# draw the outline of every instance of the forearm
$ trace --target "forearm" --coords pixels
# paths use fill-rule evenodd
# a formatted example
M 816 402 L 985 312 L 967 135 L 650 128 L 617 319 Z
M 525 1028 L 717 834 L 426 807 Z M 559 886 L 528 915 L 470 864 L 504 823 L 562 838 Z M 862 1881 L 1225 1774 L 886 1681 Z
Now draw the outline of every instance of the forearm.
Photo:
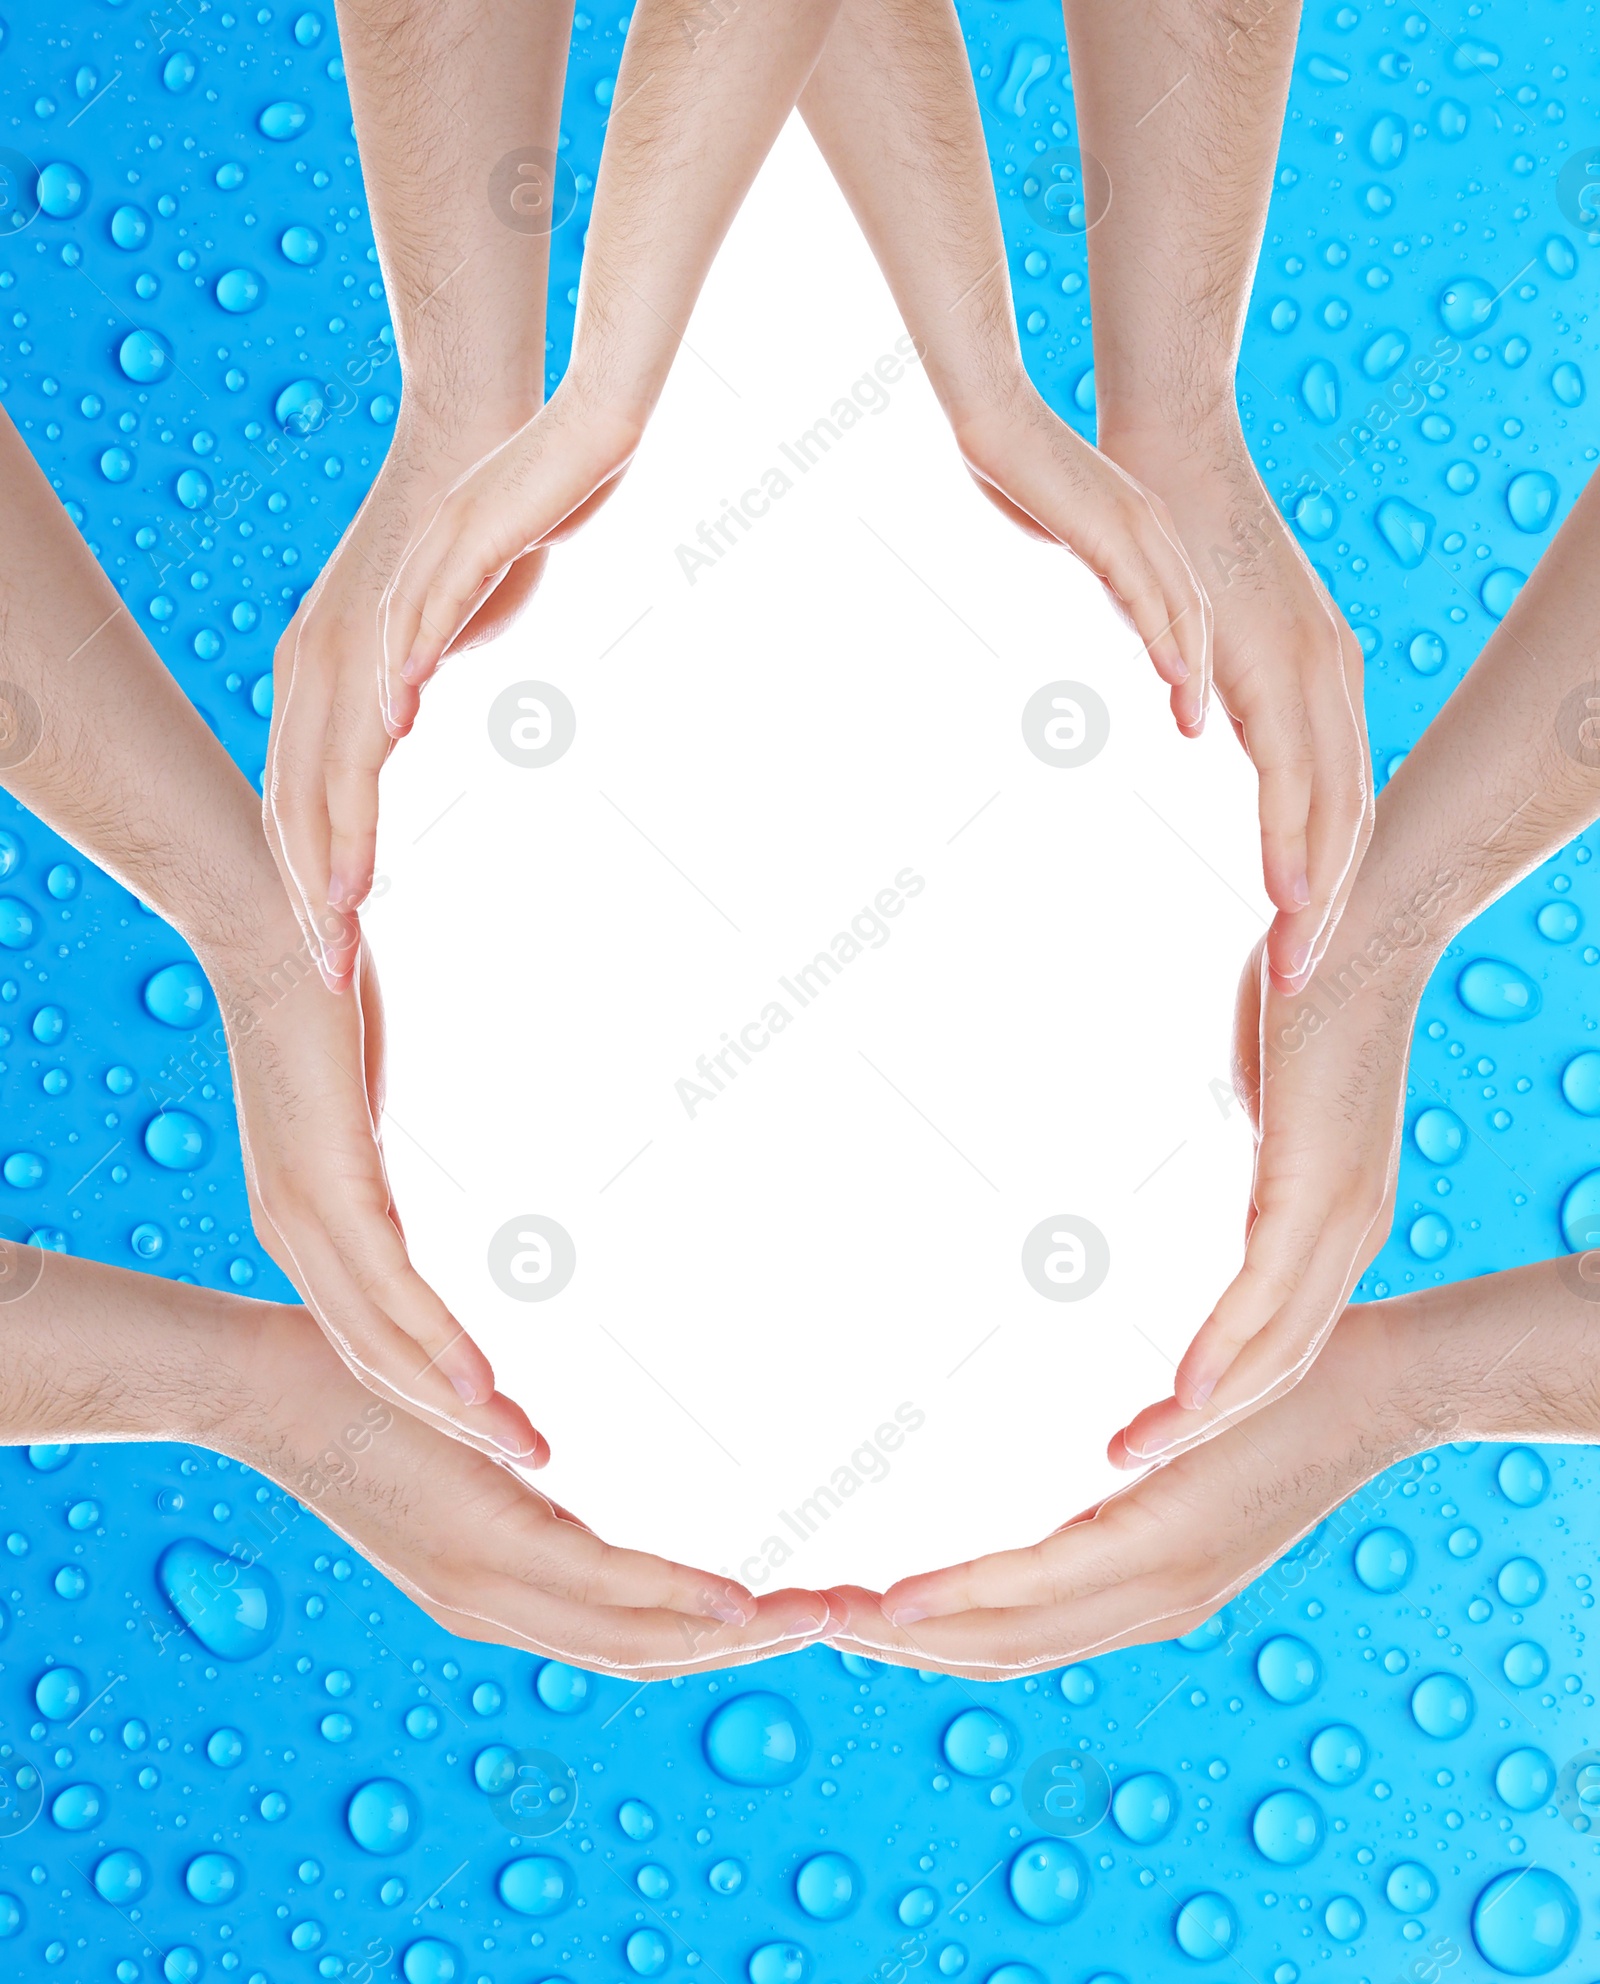
M 1378 798 L 1376 830 L 1341 930 L 1358 944 L 1369 931 L 1413 927 L 1412 977 L 1423 978 L 1453 937 L 1478 914 L 1585 828 L 1600 810 L 1600 513 L 1600 478 L 1587 486 L 1522 592 L 1468 673 Z
M 1301 10 L 1296 0 L 1233 0 L 1220 8 L 1204 0 L 1131 0 L 1109 7 L 1100 0 L 1063 0 L 1081 148 L 1102 165 L 1109 180 L 1109 205 L 1088 233 L 1098 415 L 1102 445 L 1125 431 L 1159 431 L 1169 451 L 1177 439 L 1200 447 L 1213 428 L 1234 425 L 1234 377 L 1246 307 L 1266 218 Z
M 510 7 L 493 0 L 453 0 L 445 7 L 422 0 L 361 0 L 339 6 L 341 42 L 370 208 L 403 370 L 410 418 L 439 421 L 455 439 L 465 426 L 510 429 L 536 413 L 543 397 L 547 282 L 561 104 L 572 21 L 572 0 L 524 0 Z
M 940 402 L 956 428 L 1027 387 L 990 168 L 967 52 L 951 0 L 845 0 L 799 104 L 802 113 L 886 277 Z
M 598 176 L 579 297 L 572 363 L 563 391 L 620 415 L 641 429 L 659 396 L 709 267 L 756 173 L 801 93 L 830 29 L 836 0 L 642 0 L 633 15 L 615 91 L 615 105 Z
M 93 557 L 9 420 L 0 413 L 0 486 L 4 487 L 5 538 L 0 551 L 0 675 L 18 690 L 18 741 L 0 752 L 0 784 L 169 921 L 197 948 L 227 947 L 259 932 L 282 893 L 263 838 L 256 795 L 152 649 Z

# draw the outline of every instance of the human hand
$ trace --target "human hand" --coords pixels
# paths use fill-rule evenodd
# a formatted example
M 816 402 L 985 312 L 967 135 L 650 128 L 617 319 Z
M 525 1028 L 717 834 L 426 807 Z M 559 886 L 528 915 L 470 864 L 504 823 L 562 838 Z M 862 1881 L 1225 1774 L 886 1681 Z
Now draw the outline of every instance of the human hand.
M 1330 1346 L 1302 1384 L 1255 1417 L 1159 1466 L 1037 1543 L 899 1581 L 881 1596 L 851 1586 L 830 1591 L 829 1645 L 872 1658 L 994 1682 L 1055 1667 L 1121 1646 L 1168 1639 L 1200 1626 L 1374 1474 L 1453 1433 L 1450 1410 L 1431 1399 L 1427 1363 L 1416 1356 L 1401 1318 L 1458 1291 L 1429 1291 L 1429 1296 L 1346 1311 Z
M 954 422 L 957 441 L 968 469 L 985 495 L 1031 535 L 1062 545 L 1095 573 L 1143 643 L 1160 678 L 1170 686 L 1172 715 L 1185 735 L 1197 735 L 1203 726 L 1211 679 L 1210 607 L 1164 505 L 1126 471 L 1078 437 L 1024 380 L 999 402 L 965 413 Z
M 274 704 L 264 787 L 264 823 L 282 878 L 317 966 L 332 990 L 348 986 L 360 941 L 354 910 L 371 889 L 380 772 L 394 741 L 384 724 L 379 689 L 383 601 L 409 550 L 453 487 L 517 431 L 517 423 L 489 419 L 461 424 L 402 414 L 388 455 L 357 516 L 278 643 L 274 666 Z M 541 579 L 546 555 L 536 550 L 509 562 L 468 621 L 452 632 L 451 649 L 474 647 L 503 633 L 526 604 Z
M 755 1598 L 740 1584 L 687 1566 L 605 1543 L 576 1517 L 534 1490 L 511 1467 L 376 1401 L 338 1363 L 300 1310 L 253 1303 L 228 1333 L 241 1344 L 239 1382 L 224 1425 L 202 1436 L 273 1479 L 312 1509 L 447 1630 L 465 1638 L 519 1647 L 640 1681 L 796 1651 L 820 1635 L 829 1617 L 819 1594 L 787 1589 Z
M 1431 900 L 1418 900 L 1381 927 L 1354 913 L 1342 920 L 1316 978 L 1298 995 L 1279 992 L 1264 971 L 1265 938 L 1252 952 L 1241 976 L 1235 1021 L 1234 1084 L 1249 1113 L 1256 1145 L 1244 1262 L 1186 1351 L 1176 1373 L 1174 1395 L 1141 1411 L 1110 1443 L 1112 1462 L 1130 1467 L 1203 1439 L 1294 1385 L 1313 1362 L 1351 1291 L 1387 1236 L 1393 1213 L 1411 1032 L 1434 950 L 1429 928 L 1450 889 L 1442 884 Z
M 549 1451 L 520 1407 L 496 1391 L 490 1362 L 410 1262 L 381 1156 L 384 1050 L 381 998 L 369 956 L 357 954 L 353 996 L 337 996 L 322 983 L 291 915 L 262 854 L 263 884 L 251 936 L 199 951 L 224 1016 L 252 1218 L 263 1246 L 296 1286 L 338 1354 L 367 1386 L 456 1436 L 538 1467 Z
M 1287 529 L 1255 468 L 1230 405 L 1192 446 L 1157 428 L 1102 425 L 1101 448 L 1165 499 L 1177 533 L 1200 571 L 1214 615 L 1214 671 L 1217 694 L 1258 774 L 1262 859 L 1266 891 L 1277 912 L 1268 937 L 1267 958 L 1278 990 L 1295 991 L 1311 976 L 1349 893 L 1373 829 L 1374 797 L 1363 702 L 1363 657 L 1359 644 Z

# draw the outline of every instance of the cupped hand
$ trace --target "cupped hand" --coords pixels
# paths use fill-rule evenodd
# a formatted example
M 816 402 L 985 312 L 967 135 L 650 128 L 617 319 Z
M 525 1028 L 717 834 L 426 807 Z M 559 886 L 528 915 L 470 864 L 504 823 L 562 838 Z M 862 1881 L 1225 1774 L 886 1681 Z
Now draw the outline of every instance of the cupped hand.
M 1210 607 L 1164 503 L 1121 467 L 1089 445 L 1053 413 L 1031 386 L 1023 385 L 998 404 L 954 422 L 964 462 L 985 495 L 1030 534 L 1065 547 L 1095 573 L 1142 642 L 1161 680 L 1168 685 L 1173 716 L 1183 734 L 1196 735 L 1203 726 L 1211 680 Z
M 899 1581 L 881 1596 L 850 1586 L 830 1591 L 830 1645 L 872 1658 L 994 1682 L 1044 1670 L 1115 1648 L 1176 1637 L 1204 1623 L 1368 1479 L 1407 1455 L 1450 1435 L 1447 1423 L 1424 1416 L 1413 1426 L 1390 1315 L 1400 1303 L 1349 1310 L 1329 1349 L 1303 1384 L 1248 1421 L 1168 1461 L 1039 1542 Z
M 262 1245 L 293 1282 L 338 1354 L 366 1385 L 459 1437 L 540 1466 L 548 1451 L 519 1405 L 497 1393 L 489 1360 L 409 1260 L 382 1155 L 384 1044 L 381 999 L 369 956 L 357 952 L 354 995 L 337 995 L 324 985 L 286 903 L 279 913 L 264 905 L 251 936 L 224 952 L 201 956 L 223 1012 L 252 1218 Z M 268 867 L 262 891 L 279 892 Z
M 1236 1015 L 1234 1084 L 1251 1117 L 1256 1146 L 1243 1264 L 1208 1316 L 1179 1364 L 1173 1396 L 1143 1410 L 1111 1442 L 1111 1460 L 1128 1468 L 1204 1438 L 1258 1409 L 1302 1377 L 1315 1359 L 1356 1283 L 1386 1238 L 1393 1216 L 1411 1032 L 1423 983 L 1421 923 L 1391 925 L 1387 932 L 1359 939 L 1354 918 L 1337 928 L 1318 975 L 1301 993 L 1284 994 L 1269 982 L 1259 944 L 1242 972 Z
M 467 424 L 443 434 L 438 423 L 415 421 L 403 412 L 386 460 L 356 517 L 278 643 L 274 665 L 274 705 L 264 786 L 266 833 L 315 960 L 334 989 L 348 985 L 360 936 L 354 912 L 370 890 L 374 863 L 379 774 L 394 740 L 384 725 L 380 692 L 381 626 L 384 597 L 414 543 L 451 489 L 516 430 L 515 424 Z M 451 647 L 470 648 L 503 632 L 527 603 L 543 574 L 544 553 L 532 552 L 510 562 L 468 623 L 453 631 Z
M 253 1327 L 244 1357 L 246 1403 L 231 1419 L 232 1449 L 313 1509 L 442 1626 L 461 1637 L 526 1649 L 604 1672 L 642 1680 L 731 1665 L 797 1649 L 820 1636 L 830 1615 L 820 1594 L 790 1589 L 756 1598 L 737 1582 L 645 1553 L 606 1544 L 575 1516 L 533 1489 L 508 1465 L 372 1399 L 334 1359 L 300 1311 L 251 1304 Z
M 1374 793 L 1365 723 L 1362 649 L 1290 533 L 1255 468 L 1232 414 L 1194 447 L 1169 432 L 1105 430 L 1100 446 L 1164 498 L 1178 535 L 1200 573 L 1214 615 L 1214 674 L 1217 694 L 1258 774 L 1262 861 L 1266 891 L 1277 913 L 1269 933 L 1268 960 L 1279 990 L 1296 990 L 1312 973 L 1351 888 L 1373 828 Z

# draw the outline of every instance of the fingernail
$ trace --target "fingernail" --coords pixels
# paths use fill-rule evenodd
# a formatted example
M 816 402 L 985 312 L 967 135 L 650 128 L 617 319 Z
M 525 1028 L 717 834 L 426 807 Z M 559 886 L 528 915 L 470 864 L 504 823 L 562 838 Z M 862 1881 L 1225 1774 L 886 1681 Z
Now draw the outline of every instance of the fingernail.
M 753 1605 L 730 1593 L 722 1596 L 714 1596 L 708 1599 L 708 1612 L 725 1625 L 741 1626 L 747 1623 L 753 1615 Z
M 903 1604 L 898 1606 L 888 1615 L 891 1623 L 897 1627 L 905 1628 L 920 1622 L 928 1616 L 924 1609 L 913 1604 Z
M 491 1443 L 511 1459 L 529 1460 L 538 1453 L 538 1442 L 490 1434 Z M 460 1384 L 453 1381 L 458 1393 L 468 1403 L 472 1402 L 462 1391 Z
M 1298 907 L 1303 908 L 1309 905 L 1310 895 L 1308 876 L 1303 871 L 1296 877 L 1291 890 L 1292 898 Z
M 401 677 L 411 686 L 416 686 L 424 671 L 424 660 L 418 653 L 414 652 L 407 658 L 400 671 Z
M 1189 666 L 1180 653 L 1174 651 L 1167 664 L 1174 685 L 1180 685 L 1189 679 L 1191 672 Z
M 478 1387 L 469 1377 L 459 1373 L 449 1373 L 449 1380 L 458 1397 L 466 1404 L 473 1405 L 480 1402 Z
M 794 1637 L 821 1632 L 829 1623 L 832 1614 L 826 1610 L 820 1616 L 810 1615 L 793 1623 L 785 1637 Z
M 1291 979 L 1298 980 L 1305 972 L 1311 956 L 1312 944 L 1308 941 L 1295 947 L 1290 956 L 1290 969 L 1288 975 Z

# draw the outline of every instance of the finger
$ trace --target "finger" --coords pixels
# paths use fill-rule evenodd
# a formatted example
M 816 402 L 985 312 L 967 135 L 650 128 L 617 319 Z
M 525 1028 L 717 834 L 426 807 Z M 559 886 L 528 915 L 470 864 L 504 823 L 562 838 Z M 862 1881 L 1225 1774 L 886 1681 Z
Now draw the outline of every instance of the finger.
M 1141 503 L 1124 513 L 1132 527 L 1106 543 L 1102 576 L 1116 595 L 1162 679 L 1174 689 L 1174 706 L 1182 726 L 1193 730 L 1202 720 L 1207 686 L 1206 613 L 1200 588 L 1180 551 L 1166 538 L 1149 507 Z
M 328 941 L 344 935 L 342 918 L 330 925 L 328 905 L 329 829 L 322 758 L 332 698 L 331 679 L 305 647 L 303 629 L 287 671 L 275 662 L 274 716 L 263 786 L 264 812 L 270 846 L 313 959 L 332 990 L 341 989 L 346 977 L 330 966 Z
M 548 552 L 543 550 L 528 554 L 514 563 L 494 591 L 452 642 L 448 651 L 451 655 L 490 643 L 507 631 L 524 609 L 540 584 L 547 568 Z
M 324 741 L 324 789 L 328 826 L 328 861 L 327 906 L 352 919 L 370 891 L 375 864 L 379 775 L 394 743 L 383 722 L 376 683 L 364 671 L 344 669 L 330 707 Z M 331 960 L 347 975 L 353 963 L 348 935 Z
M 1241 726 L 1245 748 L 1257 773 L 1260 838 L 1264 881 L 1269 898 L 1283 917 L 1297 917 L 1312 901 L 1308 831 L 1315 767 L 1311 722 L 1292 669 L 1276 667 L 1270 676 L 1264 666 L 1247 668 L 1243 684 L 1236 680 L 1229 703 Z M 1301 968 L 1305 958 L 1286 949 L 1278 954 L 1284 970 Z M 1309 935 L 1301 932 L 1300 941 L 1309 956 Z

